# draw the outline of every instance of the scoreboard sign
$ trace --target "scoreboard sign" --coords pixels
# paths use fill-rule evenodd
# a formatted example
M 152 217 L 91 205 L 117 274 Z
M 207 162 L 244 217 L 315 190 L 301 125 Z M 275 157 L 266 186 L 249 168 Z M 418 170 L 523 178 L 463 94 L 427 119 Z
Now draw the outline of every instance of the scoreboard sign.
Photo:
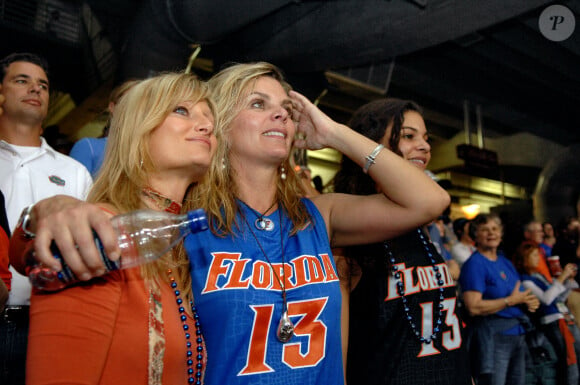
M 461 144 L 457 146 L 457 157 L 464 160 L 467 167 L 489 170 L 498 168 L 498 160 L 497 153 L 493 151 L 480 148 L 471 145 L 465 144 Z

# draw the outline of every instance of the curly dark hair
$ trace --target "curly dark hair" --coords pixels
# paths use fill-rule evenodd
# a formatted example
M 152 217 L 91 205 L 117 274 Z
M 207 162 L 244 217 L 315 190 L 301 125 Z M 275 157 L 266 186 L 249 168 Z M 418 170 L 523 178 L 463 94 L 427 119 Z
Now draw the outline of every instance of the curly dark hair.
M 362 106 L 352 116 L 348 124 L 353 130 L 377 142 L 382 142 L 388 126 L 392 124 L 391 134 L 388 143 L 389 149 L 401 156 L 399 149 L 400 136 L 404 113 L 408 111 L 414 111 L 422 115 L 422 109 L 413 101 L 391 98 L 386 98 L 373 101 Z M 343 157 L 338 171 L 332 181 L 334 192 L 362 195 L 369 195 L 377 193 L 375 183 L 369 175 L 363 172 L 361 167 L 347 157 Z M 356 259 L 359 266 L 373 267 L 388 262 L 376 256 L 384 256 L 384 247 L 382 243 L 352 246 L 343 249 L 345 256 L 349 258 L 348 262 L 352 271 L 356 271 L 357 267 L 352 264 L 352 259 Z
M 362 106 L 354 113 L 348 124 L 353 130 L 377 142 L 381 142 L 386 133 L 387 127 L 392 123 L 392 128 L 390 138 L 388 138 L 388 147 L 397 154 L 402 155 L 398 149 L 403 118 L 404 113 L 408 111 L 414 111 L 422 115 L 422 109 L 413 101 L 394 98 L 385 98 L 373 101 Z M 340 168 L 333 180 L 334 192 L 347 193 L 361 195 L 368 195 L 376 193 L 375 184 L 371 177 L 364 173 L 361 168 L 353 161 L 347 157 L 343 157 L 341 163 Z

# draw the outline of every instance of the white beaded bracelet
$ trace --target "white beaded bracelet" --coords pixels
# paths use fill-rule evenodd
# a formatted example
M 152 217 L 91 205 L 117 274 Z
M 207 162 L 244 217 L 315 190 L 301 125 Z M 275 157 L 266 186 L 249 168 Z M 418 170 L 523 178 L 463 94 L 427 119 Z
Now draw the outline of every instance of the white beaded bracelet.
M 366 174 L 370 168 L 375 162 L 376 157 L 379 153 L 384 147 L 384 145 L 380 144 L 366 157 L 365 156 L 366 162 L 366 163 L 364 167 L 363 168 L 363 172 Z

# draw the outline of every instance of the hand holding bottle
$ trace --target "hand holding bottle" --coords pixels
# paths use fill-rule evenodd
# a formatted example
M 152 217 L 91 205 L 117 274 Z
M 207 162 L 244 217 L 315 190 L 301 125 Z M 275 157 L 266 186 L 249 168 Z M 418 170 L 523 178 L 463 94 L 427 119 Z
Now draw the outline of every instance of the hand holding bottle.
M 87 280 L 105 273 L 105 267 L 93 238 L 93 231 L 98 235 L 105 252 L 109 259 L 114 261 L 119 258 L 120 252 L 115 232 L 110 221 L 112 214 L 103 210 L 102 206 L 85 202 L 69 196 L 59 195 L 38 202 L 33 206 L 31 218 L 28 228 L 35 234 L 34 245 L 35 260 L 55 271 L 60 271 L 62 267 L 58 259 L 54 258 L 51 249 L 54 241 L 60 252 L 63 259 L 80 280 Z M 26 261 L 22 258 L 11 258 L 11 262 L 18 271 L 25 275 Z
M 107 257 L 101 244 L 99 237 L 95 235 L 94 240 L 100 253 L 100 258 L 107 272 L 141 265 L 155 260 L 161 257 L 177 244 L 184 237 L 190 233 L 206 230 L 208 226 L 206 215 L 202 208 L 180 215 L 173 214 L 164 211 L 144 210 L 139 210 L 115 216 L 110 220 L 115 231 L 118 245 L 120 249 L 120 259 L 114 261 Z M 35 264 L 30 267 L 28 273 L 32 285 L 43 290 L 52 291 L 59 290 L 79 280 L 73 271 L 63 259 L 57 247 L 53 245 L 51 249 L 54 256 L 61 264 L 62 270 L 57 272 L 41 264 Z

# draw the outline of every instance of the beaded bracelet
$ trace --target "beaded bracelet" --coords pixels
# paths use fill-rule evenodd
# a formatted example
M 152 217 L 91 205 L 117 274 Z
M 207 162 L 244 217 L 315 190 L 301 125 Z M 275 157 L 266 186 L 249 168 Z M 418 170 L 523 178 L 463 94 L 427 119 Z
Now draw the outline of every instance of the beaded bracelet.
M 365 174 L 368 173 L 369 168 L 374 164 L 375 164 L 375 161 L 376 157 L 379 153 L 384 147 L 384 145 L 380 144 L 366 157 L 365 156 L 366 162 L 366 163 L 364 167 L 363 166 L 363 171 Z

